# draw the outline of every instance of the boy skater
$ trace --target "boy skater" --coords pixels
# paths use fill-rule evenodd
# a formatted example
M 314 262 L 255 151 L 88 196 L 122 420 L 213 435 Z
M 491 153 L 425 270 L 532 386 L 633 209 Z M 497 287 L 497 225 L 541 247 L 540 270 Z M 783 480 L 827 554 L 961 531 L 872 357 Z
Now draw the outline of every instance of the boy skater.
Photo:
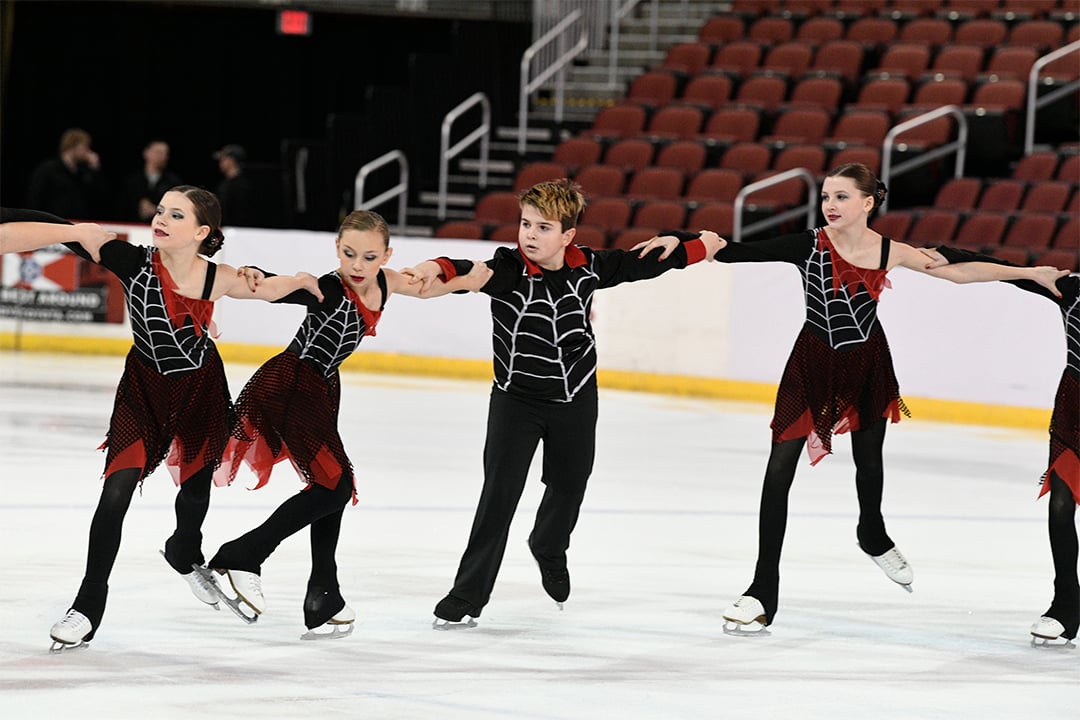
M 572 244 L 585 201 L 579 186 L 566 179 L 539 183 L 520 195 L 521 214 L 517 249 L 499 248 L 487 263 L 493 275 L 479 291 L 492 297 L 494 384 L 491 394 L 484 457 L 484 483 L 470 535 L 451 592 L 435 606 L 435 627 L 464 622 L 471 626 L 489 600 L 505 550 L 510 525 L 539 441 L 544 440 L 542 481 L 546 488 L 527 544 L 539 566 L 543 588 L 561 606 L 571 593 L 566 553 L 593 465 L 597 414 L 596 347 L 590 316 L 593 292 L 623 283 L 649 279 L 711 257 L 721 247 L 714 234 L 709 242 L 694 238 L 674 248 L 670 255 L 654 253 L 642 258 L 635 250 L 596 250 Z M 438 276 L 450 281 L 462 262 L 441 258 L 421 264 L 411 273 L 425 285 Z

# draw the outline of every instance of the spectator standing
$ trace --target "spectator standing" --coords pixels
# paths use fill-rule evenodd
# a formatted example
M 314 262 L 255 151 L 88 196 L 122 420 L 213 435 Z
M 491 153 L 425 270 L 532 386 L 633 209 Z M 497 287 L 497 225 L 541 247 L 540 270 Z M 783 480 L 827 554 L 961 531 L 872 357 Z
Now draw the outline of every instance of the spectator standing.
M 69 220 L 105 219 L 101 214 L 107 187 L 101 168 L 100 156 L 92 150 L 92 137 L 83 129 L 73 128 L 65 131 L 61 137 L 57 156 L 41 162 L 31 175 L 27 199 L 27 206 L 36 210 L 48 212 Z
M 217 195 L 221 203 L 223 215 L 223 224 L 230 226 L 252 226 L 254 222 L 252 202 L 252 190 L 249 178 L 244 172 L 244 164 L 247 158 L 246 150 L 238 144 L 228 144 L 213 154 L 223 178 L 217 188 Z
M 117 211 L 117 219 L 134 222 L 149 222 L 156 212 L 157 206 L 166 191 L 183 183 L 180 177 L 168 168 L 170 145 L 162 140 L 151 140 L 142 151 L 143 165 L 141 170 L 133 172 L 126 177 L 121 190 Z

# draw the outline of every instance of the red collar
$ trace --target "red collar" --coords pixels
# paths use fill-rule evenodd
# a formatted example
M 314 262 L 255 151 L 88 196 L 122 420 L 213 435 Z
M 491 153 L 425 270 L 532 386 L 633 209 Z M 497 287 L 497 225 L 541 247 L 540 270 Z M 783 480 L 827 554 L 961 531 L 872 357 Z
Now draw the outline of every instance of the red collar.
M 571 244 L 565 248 L 564 261 L 570 268 L 577 268 L 586 264 L 587 260 L 585 254 L 579 246 Z M 541 267 L 530 260 L 521 250 L 519 244 L 518 249 L 523 261 L 525 265 L 527 275 L 532 276 L 542 275 L 543 271 Z

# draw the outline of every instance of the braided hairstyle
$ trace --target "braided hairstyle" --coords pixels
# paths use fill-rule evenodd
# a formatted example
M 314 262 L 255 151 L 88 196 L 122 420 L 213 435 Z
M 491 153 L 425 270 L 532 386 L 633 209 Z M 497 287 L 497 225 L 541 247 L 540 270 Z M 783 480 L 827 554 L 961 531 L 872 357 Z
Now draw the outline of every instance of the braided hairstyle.
M 224 236 L 221 227 L 222 213 L 220 203 L 216 195 L 208 190 L 188 185 L 180 185 L 172 188 L 168 191 L 182 193 L 192 202 L 198 223 L 210 227 L 210 232 L 200 245 L 198 252 L 207 257 L 211 257 L 223 246 Z

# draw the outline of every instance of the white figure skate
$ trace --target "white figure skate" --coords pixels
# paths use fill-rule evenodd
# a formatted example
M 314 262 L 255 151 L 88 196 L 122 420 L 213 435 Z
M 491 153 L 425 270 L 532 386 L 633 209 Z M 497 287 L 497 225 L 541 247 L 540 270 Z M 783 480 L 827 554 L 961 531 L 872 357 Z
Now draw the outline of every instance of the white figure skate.
M 892 581 L 900 585 L 908 592 L 912 592 L 911 584 L 913 580 L 913 569 L 898 549 L 894 547 L 881 555 L 870 556 L 873 561 L 886 575 Z
M 725 634 L 740 636 L 758 636 L 770 634 L 766 627 L 768 623 L 763 605 L 760 601 L 753 597 L 743 595 L 724 611 L 723 616 L 724 621 L 723 630 Z
M 91 635 L 94 629 L 90 620 L 80 612 L 70 609 L 65 616 L 52 626 L 50 633 L 53 643 L 50 648 L 50 652 L 60 652 L 85 646 L 90 640 L 86 637 Z

